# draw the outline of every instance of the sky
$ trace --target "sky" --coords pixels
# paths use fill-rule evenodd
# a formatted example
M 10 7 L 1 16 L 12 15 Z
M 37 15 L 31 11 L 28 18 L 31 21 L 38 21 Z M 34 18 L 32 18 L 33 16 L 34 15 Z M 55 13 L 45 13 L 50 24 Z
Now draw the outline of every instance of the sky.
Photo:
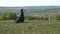
M 5 7 L 10 7 L 23 6 L 60 6 L 60 0 L 0 0 L 0 6 L 5 6 L 3 7 L 7 6 Z

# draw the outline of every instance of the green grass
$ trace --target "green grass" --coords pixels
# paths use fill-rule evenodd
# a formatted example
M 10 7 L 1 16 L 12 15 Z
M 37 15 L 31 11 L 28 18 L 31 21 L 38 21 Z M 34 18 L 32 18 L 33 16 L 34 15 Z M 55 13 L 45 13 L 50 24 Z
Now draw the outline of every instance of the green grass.
M 0 21 L 0 34 L 60 34 L 60 21 L 54 20 L 26 20 L 25 23 L 15 23 L 11 20 L 3 20 L 5 21 Z

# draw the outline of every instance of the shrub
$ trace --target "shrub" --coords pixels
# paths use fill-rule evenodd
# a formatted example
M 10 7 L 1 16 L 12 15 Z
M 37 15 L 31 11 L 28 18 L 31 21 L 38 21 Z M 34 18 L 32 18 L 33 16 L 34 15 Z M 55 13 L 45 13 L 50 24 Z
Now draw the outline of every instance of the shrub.
M 44 16 L 38 17 L 33 16 L 35 17 L 32 16 L 25 16 L 25 19 L 30 20 L 48 20 L 48 17 L 42 17 Z
M 14 13 L 12 12 L 7 12 L 2 16 L 6 19 L 7 19 L 11 20 L 9 19 L 14 19 L 18 16 Z
M 60 14 L 58 14 L 54 16 L 55 21 L 56 20 L 60 20 Z
M 0 20 L 3 20 L 4 19 L 3 16 L 0 16 Z
M 35 20 L 35 17 L 31 16 L 25 16 L 25 19 L 30 20 Z
M 42 20 L 48 20 L 48 17 L 44 16 L 46 17 L 41 17 Z
M 48 20 L 48 17 L 46 17 L 40 16 L 42 17 L 37 17 L 34 19 L 39 20 Z
M 34 17 L 36 21 L 37 20 L 40 20 L 42 18 L 38 17 Z
M 5 20 L 6 18 L 2 15 L 1 17 L 0 15 L 0 20 Z

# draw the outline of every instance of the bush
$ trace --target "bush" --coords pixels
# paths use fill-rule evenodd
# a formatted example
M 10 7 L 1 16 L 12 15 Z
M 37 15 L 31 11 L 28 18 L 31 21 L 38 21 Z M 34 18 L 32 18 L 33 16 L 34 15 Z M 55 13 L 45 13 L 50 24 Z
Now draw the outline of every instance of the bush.
M 0 20 L 4 20 L 5 18 L 2 17 L 4 16 L 0 16 Z
M 56 20 L 60 20 L 60 14 L 58 14 L 54 16 L 55 21 Z
M 40 20 L 42 18 L 38 17 L 34 17 L 36 21 L 37 20 Z
M 8 12 L 6 13 L 2 16 L 6 19 L 11 20 L 9 19 L 14 19 L 18 16 L 14 13 L 12 12 Z
M 25 19 L 30 20 L 48 20 L 48 17 L 42 17 L 44 16 L 39 17 L 27 16 L 25 16 Z
M 35 17 L 31 16 L 25 16 L 25 19 L 30 20 L 35 20 Z
M 48 20 L 48 17 L 41 17 L 41 20 Z

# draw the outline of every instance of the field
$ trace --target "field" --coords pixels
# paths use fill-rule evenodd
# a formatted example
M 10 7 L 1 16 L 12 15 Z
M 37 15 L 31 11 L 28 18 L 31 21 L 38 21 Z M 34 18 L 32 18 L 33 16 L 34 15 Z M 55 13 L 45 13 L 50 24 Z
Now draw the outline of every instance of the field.
M 60 21 L 56 20 L 25 20 L 25 22 L 23 23 L 15 23 L 11 20 L 7 20 L 1 21 L 0 19 L 0 34 L 60 34 Z

